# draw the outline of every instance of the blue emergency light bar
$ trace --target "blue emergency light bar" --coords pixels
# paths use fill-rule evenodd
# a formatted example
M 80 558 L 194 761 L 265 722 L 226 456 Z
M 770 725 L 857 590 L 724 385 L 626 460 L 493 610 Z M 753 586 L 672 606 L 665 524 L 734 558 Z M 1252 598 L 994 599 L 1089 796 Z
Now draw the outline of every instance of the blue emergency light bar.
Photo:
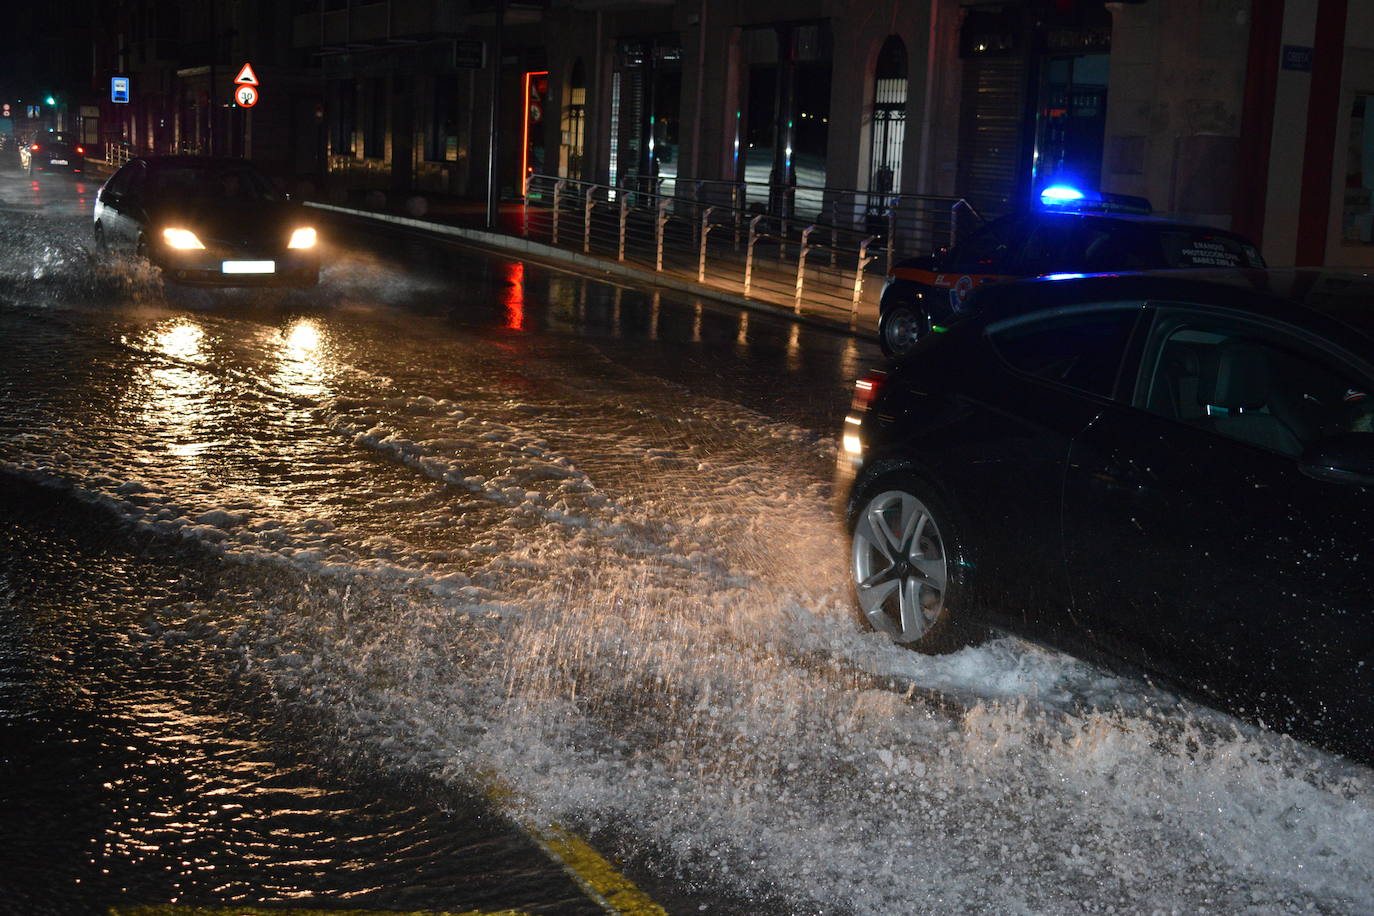
M 1153 211 L 1150 203 L 1146 198 L 1127 195 L 1111 194 L 1093 190 L 1083 190 L 1067 184 L 1057 184 L 1046 187 L 1039 196 L 1041 206 L 1050 209 L 1083 212 L 1116 212 L 1148 215 Z

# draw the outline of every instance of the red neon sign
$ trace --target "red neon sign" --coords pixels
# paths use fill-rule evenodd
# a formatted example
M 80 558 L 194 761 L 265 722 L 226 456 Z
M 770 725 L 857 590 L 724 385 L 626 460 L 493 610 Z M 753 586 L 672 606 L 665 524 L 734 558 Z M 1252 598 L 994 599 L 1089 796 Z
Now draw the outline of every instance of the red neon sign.
M 522 197 L 528 194 L 528 180 L 531 173 L 530 161 L 530 142 L 531 124 L 542 125 L 546 100 L 548 71 L 526 71 L 524 79 L 524 103 L 521 162 Z

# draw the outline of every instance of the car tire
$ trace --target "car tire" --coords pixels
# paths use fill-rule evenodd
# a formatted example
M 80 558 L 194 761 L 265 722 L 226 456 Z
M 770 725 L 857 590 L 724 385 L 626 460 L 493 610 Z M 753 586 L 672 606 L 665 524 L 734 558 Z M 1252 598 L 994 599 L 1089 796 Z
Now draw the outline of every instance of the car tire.
M 910 351 L 918 341 L 928 334 L 932 325 L 931 317 L 927 312 L 913 304 L 904 302 L 895 304 L 883 312 L 879 324 L 880 348 L 887 357 L 901 357 Z
M 850 571 L 857 615 L 862 623 L 900 645 L 925 653 L 947 653 L 982 640 L 980 630 L 963 618 L 960 608 L 965 589 L 965 559 L 955 516 L 931 486 L 912 474 L 887 475 L 866 486 L 851 503 L 849 524 L 850 540 Z

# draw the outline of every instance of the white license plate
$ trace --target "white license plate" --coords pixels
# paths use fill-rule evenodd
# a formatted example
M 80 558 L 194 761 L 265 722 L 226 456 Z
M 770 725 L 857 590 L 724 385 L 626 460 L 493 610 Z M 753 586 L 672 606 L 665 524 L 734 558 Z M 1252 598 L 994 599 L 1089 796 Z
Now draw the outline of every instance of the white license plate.
M 267 260 L 263 261 L 222 261 L 221 270 L 223 274 L 268 274 L 275 273 L 276 268 L 275 261 Z
M 68 165 L 69 161 L 65 159 L 54 159 L 50 160 L 50 164 L 55 165 Z

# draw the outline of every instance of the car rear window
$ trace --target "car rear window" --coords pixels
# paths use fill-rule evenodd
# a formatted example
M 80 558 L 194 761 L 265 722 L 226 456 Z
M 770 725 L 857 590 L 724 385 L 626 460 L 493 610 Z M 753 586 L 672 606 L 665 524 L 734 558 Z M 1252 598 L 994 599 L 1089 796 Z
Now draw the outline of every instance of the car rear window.
M 1160 232 L 1160 242 L 1166 266 L 1173 268 L 1215 267 L 1226 268 L 1262 268 L 1264 264 L 1258 249 L 1250 244 L 1229 236 L 1179 230 Z

